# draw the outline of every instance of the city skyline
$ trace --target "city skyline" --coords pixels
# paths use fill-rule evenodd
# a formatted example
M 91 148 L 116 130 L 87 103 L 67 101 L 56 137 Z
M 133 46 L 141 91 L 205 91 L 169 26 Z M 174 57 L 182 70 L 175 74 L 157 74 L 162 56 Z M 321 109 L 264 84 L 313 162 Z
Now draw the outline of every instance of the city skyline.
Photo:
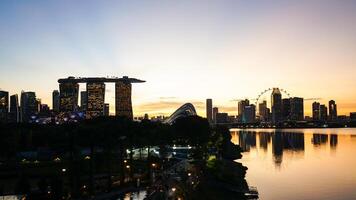
M 36 92 L 36 97 L 52 107 L 52 90 L 58 90 L 57 78 L 72 76 L 108 76 L 106 75 L 141 77 L 148 83 L 136 86 L 132 93 L 134 116 L 142 116 L 147 112 L 150 116 L 159 115 L 168 115 L 186 102 L 193 103 L 199 115 L 205 116 L 205 98 L 211 98 L 214 102 L 214 107 L 219 107 L 219 111 L 237 115 L 237 102 L 232 99 L 256 98 L 260 92 L 269 87 L 278 87 L 286 89 L 294 96 L 309 98 L 323 98 L 317 102 L 328 106 L 328 101 L 332 99 L 338 103 L 338 115 L 347 115 L 356 110 L 356 95 L 349 90 L 356 86 L 353 76 L 356 72 L 356 66 L 354 57 L 356 36 L 354 2 L 308 1 L 289 2 L 281 1 L 266 2 L 248 1 L 212 1 L 208 4 L 188 1 L 154 2 L 107 1 L 103 3 L 82 1 L 72 2 L 52 2 L 28 1 L 24 2 L 2 1 L 0 8 L 0 24 L 3 28 L 0 32 L 0 65 L 1 71 L 0 88 L 9 92 L 9 96 L 16 94 L 21 95 L 21 90 Z M 110 113 L 115 113 L 114 106 L 115 86 L 107 85 L 105 100 L 110 106 Z M 311 100 L 304 103 L 305 115 L 311 116 Z M 85 90 L 85 86 L 81 83 L 79 92 Z

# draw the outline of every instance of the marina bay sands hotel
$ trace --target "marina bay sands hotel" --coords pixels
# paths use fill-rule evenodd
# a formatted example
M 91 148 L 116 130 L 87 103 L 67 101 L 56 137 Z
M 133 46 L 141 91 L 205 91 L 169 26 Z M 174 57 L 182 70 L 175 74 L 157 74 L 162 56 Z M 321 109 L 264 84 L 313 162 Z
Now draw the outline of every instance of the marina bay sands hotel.
M 145 82 L 145 81 L 125 76 L 121 78 L 115 77 L 110 78 L 96 77 L 91 77 L 87 78 L 79 77 L 78 78 L 72 77 L 64 78 L 58 80 L 60 92 L 59 93 L 59 112 L 74 112 L 78 110 L 78 103 L 79 83 L 86 83 L 86 92 L 84 96 L 81 96 L 81 100 L 86 100 L 84 109 L 86 112 L 86 118 L 88 119 L 104 115 L 105 99 L 105 83 L 115 83 L 115 111 L 116 116 L 124 116 L 133 119 L 132 103 L 131 99 L 132 87 L 132 83 L 141 83 Z

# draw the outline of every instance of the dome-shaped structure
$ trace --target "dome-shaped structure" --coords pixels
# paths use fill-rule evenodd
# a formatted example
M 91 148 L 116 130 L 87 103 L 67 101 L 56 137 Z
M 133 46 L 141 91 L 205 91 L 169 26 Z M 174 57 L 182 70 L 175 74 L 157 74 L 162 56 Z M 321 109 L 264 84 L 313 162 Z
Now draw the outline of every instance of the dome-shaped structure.
M 167 119 L 163 122 L 166 123 L 171 124 L 175 122 L 178 118 L 190 116 L 194 116 L 197 115 L 196 111 L 194 107 L 191 103 L 186 103 L 179 108 Z

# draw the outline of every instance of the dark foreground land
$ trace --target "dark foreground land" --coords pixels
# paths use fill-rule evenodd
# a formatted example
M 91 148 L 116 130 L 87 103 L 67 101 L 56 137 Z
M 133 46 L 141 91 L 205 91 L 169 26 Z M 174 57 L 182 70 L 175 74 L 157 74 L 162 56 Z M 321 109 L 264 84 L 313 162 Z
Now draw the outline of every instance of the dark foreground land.
M 141 190 L 146 191 L 146 199 L 246 199 L 250 197 L 257 197 L 256 192 L 250 190 L 245 180 L 247 168 L 233 160 L 241 158 L 241 149 L 231 143 L 231 137 L 228 129 L 220 127 L 211 128 L 206 120 L 199 117 L 194 116 L 178 119 L 173 125 L 169 125 L 145 120 L 141 122 L 135 122 L 122 118 L 110 117 L 70 124 L 58 125 L 9 124 L 0 126 L 0 196 L 19 195 L 29 199 L 116 199 L 123 194 L 134 191 Z

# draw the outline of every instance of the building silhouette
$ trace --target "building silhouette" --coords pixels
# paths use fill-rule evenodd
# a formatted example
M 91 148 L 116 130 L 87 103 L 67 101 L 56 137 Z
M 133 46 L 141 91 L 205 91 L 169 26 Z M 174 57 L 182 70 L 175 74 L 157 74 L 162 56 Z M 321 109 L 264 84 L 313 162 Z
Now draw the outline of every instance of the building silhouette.
M 52 93 L 52 108 L 54 112 L 59 112 L 60 106 L 60 94 L 58 90 L 54 90 Z
M 319 120 L 323 121 L 327 121 L 328 117 L 327 107 L 323 104 L 321 104 L 319 108 L 319 113 L 320 111 L 319 116 Z
M 247 120 L 244 119 L 244 115 L 245 107 L 250 105 L 250 103 L 248 99 L 244 99 L 246 100 L 242 100 L 238 102 L 238 116 L 240 120 L 240 122 L 243 122 Z
M 228 114 L 226 113 L 221 113 L 217 112 L 216 115 L 216 123 L 228 123 L 229 119 Z
M 256 109 L 255 105 L 251 104 L 252 105 L 245 106 L 243 116 L 243 122 L 246 123 L 251 123 L 255 122 L 256 116 Z
M 194 107 L 191 103 L 186 103 L 180 107 L 168 118 L 164 120 L 164 123 L 171 124 L 172 124 L 178 119 L 184 117 L 191 116 L 195 116 L 197 115 L 196 111 Z
M 276 124 L 282 121 L 282 96 L 280 91 L 279 88 L 273 88 L 271 96 L 271 100 L 272 116 L 272 122 Z
M 294 121 L 300 121 L 304 120 L 304 99 L 299 97 L 294 97 L 290 99 L 290 119 Z
M 105 84 L 102 82 L 87 82 L 87 98 L 86 117 L 87 119 L 96 118 L 94 117 L 104 116 L 104 112 L 105 94 Z
M 10 122 L 16 123 L 20 122 L 20 112 L 18 96 L 19 95 L 15 94 L 10 96 L 10 107 L 9 118 Z
M 334 100 L 330 100 L 329 103 L 329 120 L 332 121 L 336 121 L 337 119 L 337 105 Z
M 267 101 L 264 100 L 261 104 L 260 102 L 258 106 L 259 112 L 259 114 L 260 120 L 265 122 L 269 121 L 269 117 L 270 113 L 269 108 L 267 108 Z
M 212 117 L 213 113 L 212 108 L 212 99 L 206 99 L 206 113 L 207 121 L 208 119 L 209 123 L 212 123 L 213 119 Z
M 313 102 L 312 107 L 312 116 L 313 120 L 320 120 L 320 103 L 318 102 Z
M 3 122 L 1 123 L 6 123 L 8 118 L 9 102 L 9 93 L 6 91 L 0 91 L 0 123 Z
M 286 98 L 282 99 L 282 119 L 283 121 L 288 120 L 292 119 L 291 118 L 291 98 Z
M 20 105 L 21 111 L 21 122 L 25 122 L 26 123 L 30 121 L 31 117 L 32 116 L 38 113 L 39 110 L 38 105 L 38 99 L 37 101 L 35 92 L 26 92 L 22 91 L 21 96 L 21 107 Z
M 216 123 L 217 122 L 216 117 L 218 112 L 219 113 L 218 107 L 213 107 L 213 114 L 212 119 L 213 117 L 213 123 Z

